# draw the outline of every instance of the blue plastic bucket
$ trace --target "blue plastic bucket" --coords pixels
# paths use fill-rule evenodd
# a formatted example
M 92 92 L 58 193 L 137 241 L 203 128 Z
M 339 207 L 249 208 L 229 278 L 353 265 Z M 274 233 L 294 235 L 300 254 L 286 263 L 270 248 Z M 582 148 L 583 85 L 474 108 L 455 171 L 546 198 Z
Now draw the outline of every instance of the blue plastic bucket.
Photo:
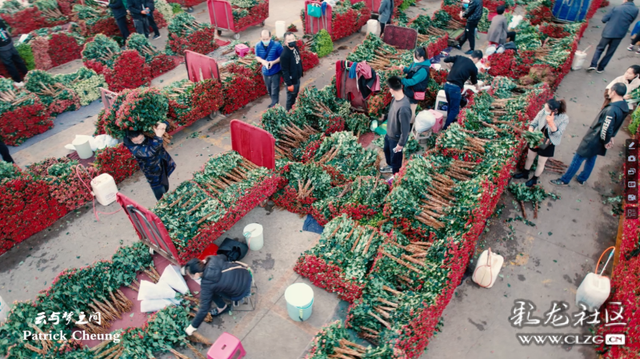
M 287 303 L 287 310 L 291 319 L 295 321 L 302 321 L 306 320 L 311 316 L 314 297 L 313 289 L 308 285 L 304 283 L 295 283 L 288 287 L 285 292 L 285 299 Z

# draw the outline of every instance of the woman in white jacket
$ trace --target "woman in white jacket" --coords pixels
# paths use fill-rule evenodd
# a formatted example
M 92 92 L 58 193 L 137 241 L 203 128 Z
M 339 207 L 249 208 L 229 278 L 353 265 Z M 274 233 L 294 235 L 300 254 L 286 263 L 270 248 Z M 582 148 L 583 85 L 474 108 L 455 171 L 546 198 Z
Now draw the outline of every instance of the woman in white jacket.
M 552 98 L 547 101 L 544 107 L 537 115 L 529 125 L 529 131 L 539 130 L 543 132 L 545 140 L 543 144 L 535 148 L 528 148 L 528 153 L 526 163 L 523 171 L 513 175 L 513 179 L 528 179 L 533 162 L 537 155 L 538 159 L 537 166 L 533 177 L 526 182 L 526 186 L 530 187 L 536 184 L 543 171 L 547 160 L 554 156 L 555 146 L 559 145 L 564 131 L 569 122 L 569 118 L 566 114 L 566 104 L 564 100 L 556 100 Z

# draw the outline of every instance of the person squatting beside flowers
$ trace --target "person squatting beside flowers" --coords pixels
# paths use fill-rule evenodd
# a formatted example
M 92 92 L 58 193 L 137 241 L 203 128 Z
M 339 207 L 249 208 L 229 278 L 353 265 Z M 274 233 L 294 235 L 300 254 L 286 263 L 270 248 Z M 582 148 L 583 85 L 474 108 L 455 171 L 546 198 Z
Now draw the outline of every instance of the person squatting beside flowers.
M 158 123 L 154 128 L 155 137 L 149 138 L 139 131 L 128 131 L 124 140 L 124 144 L 135 158 L 150 185 L 153 192 L 157 200 L 160 200 L 169 188 L 169 183 L 168 178 L 177 166 L 163 146 L 163 137 L 168 126 L 168 122 Z
M 213 316 L 218 316 L 229 310 L 230 305 L 226 303 L 224 299 L 234 302 L 239 301 L 251 294 L 252 275 L 247 266 L 240 262 L 229 262 L 225 255 L 220 254 L 215 256 L 209 256 L 203 261 L 195 258 L 190 260 L 187 264 L 181 271 L 183 275 L 188 275 L 196 281 L 200 280 L 201 287 L 200 292 L 200 304 L 198 312 L 191 323 L 185 330 L 188 335 L 192 335 L 197 329 L 205 318 L 208 312 Z M 212 301 L 217 306 L 211 310 Z
M 513 175 L 513 179 L 528 179 L 532 165 L 537 155 L 538 157 L 537 166 L 533 177 L 525 183 L 528 188 L 536 184 L 543 171 L 546 163 L 548 159 L 554 157 L 555 146 L 559 145 L 564 131 L 569 122 L 569 118 L 566 113 L 566 104 L 564 100 L 556 100 L 552 98 L 545 103 L 544 107 L 531 122 L 529 125 L 529 131 L 533 131 L 540 130 L 544 135 L 544 143 L 536 148 L 528 148 L 528 154 L 524 169 L 522 172 Z

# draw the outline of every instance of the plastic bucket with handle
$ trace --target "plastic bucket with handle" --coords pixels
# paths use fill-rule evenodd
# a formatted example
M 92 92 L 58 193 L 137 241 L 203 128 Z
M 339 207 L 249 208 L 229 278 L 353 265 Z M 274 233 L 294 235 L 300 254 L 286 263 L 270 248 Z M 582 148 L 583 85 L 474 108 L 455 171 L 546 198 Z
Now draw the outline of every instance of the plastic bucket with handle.
M 260 250 L 263 246 L 264 242 L 263 233 L 263 226 L 256 223 L 252 223 L 244 227 L 243 233 L 248 245 L 251 250 Z
M 311 316 L 314 297 L 313 289 L 308 285 L 304 283 L 295 283 L 288 287 L 285 292 L 285 299 L 287 303 L 287 308 L 290 318 L 295 321 L 302 321 L 306 320 Z

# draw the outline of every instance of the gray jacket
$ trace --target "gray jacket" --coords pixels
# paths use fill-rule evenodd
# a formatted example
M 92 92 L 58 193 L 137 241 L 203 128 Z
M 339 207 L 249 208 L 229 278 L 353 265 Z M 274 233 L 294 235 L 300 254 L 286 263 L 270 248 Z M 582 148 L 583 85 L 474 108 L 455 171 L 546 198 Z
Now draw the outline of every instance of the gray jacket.
M 561 143 L 561 139 L 564 131 L 569 123 L 569 117 L 565 114 L 559 114 L 554 116 L 554 120 L 557 130 L 554 132 L 548 131 L 549 138 L 553 145 L 557 146 Z M 542 109 L 531 122 L 529 126 L 533 127 L 534 130 L 540 130 L 544 129 L 547 125 L 546 116 L 544 109 Z
M 378 19 L 380 23 L 388 24 L 389 23 L 393 13 L 394 3 L 393 5 L 393 0 L 382 0 L 378 11 L 379 15 Z
M 628 31 L 630 26 L 637 17 L 639 11 L 633 2 L 624 2 L 622 5 L 614 7 L 602 18 L 602 22 L 607 24 L 604 29 L 602 35 L 603 38 L 620 39 L 625 37 Z
M 497 15 L 492 19 L 488 34 L 488 41 L 499 44 L 503 44 L 506 42 L 507 34 L 507 21 L 504 15 Z

